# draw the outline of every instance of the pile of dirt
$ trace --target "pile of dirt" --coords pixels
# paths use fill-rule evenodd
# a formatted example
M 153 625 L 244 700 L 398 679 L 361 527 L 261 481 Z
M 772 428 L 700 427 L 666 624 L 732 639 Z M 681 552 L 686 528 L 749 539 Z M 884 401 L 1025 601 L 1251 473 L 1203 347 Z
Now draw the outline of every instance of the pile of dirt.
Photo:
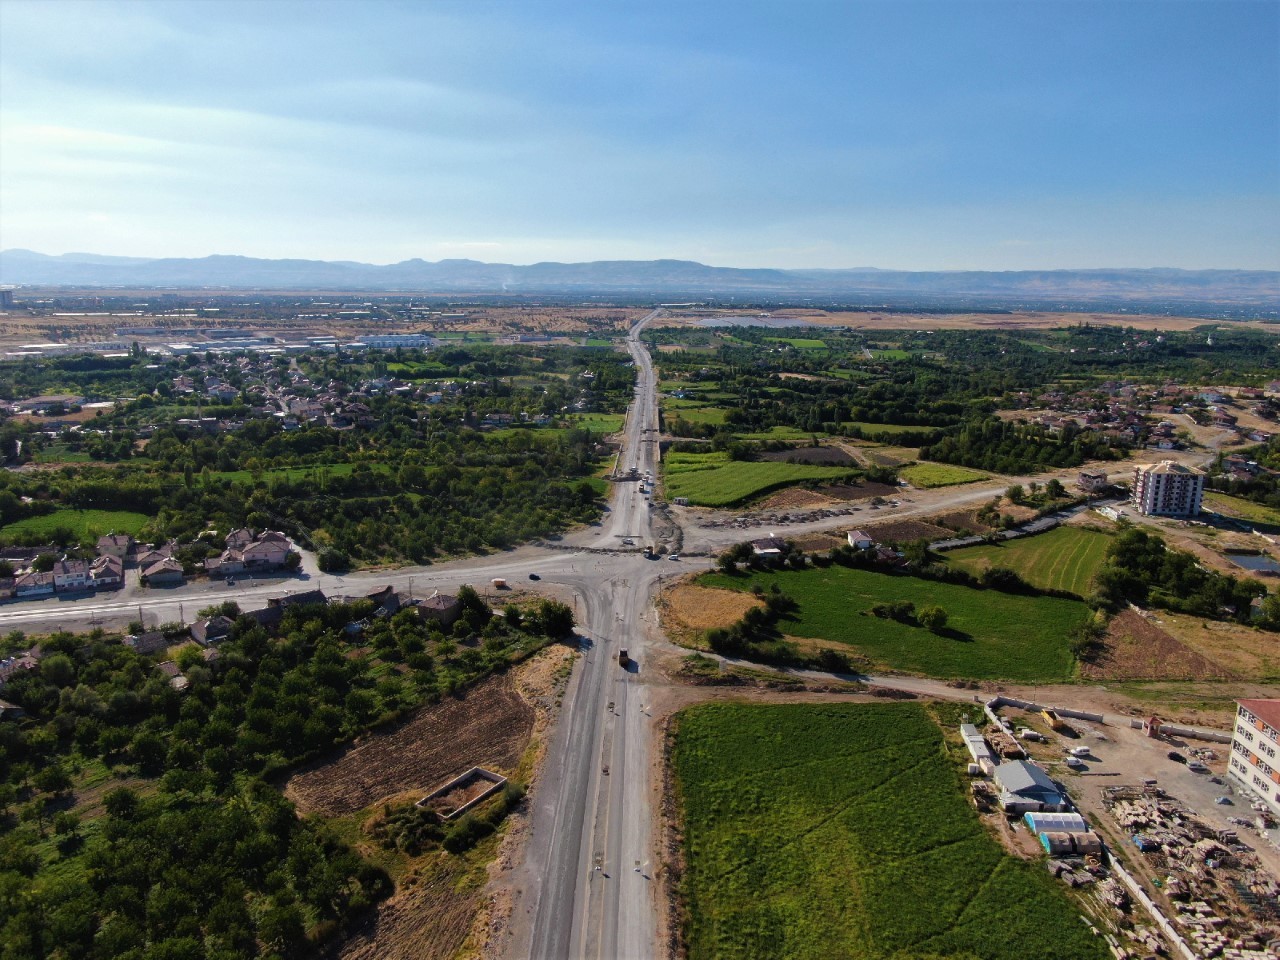
M 1091 679 L 1124 680 L 1197 680 L 1230 678 L 1232 674 L 1213 663 L 1134 611 L 1125 610 L 1111 620 L 1101 654 L 1081 666 L 1081 675 Z
M 941 526 L 922 521 L 904 519 L 871 524 L 860 528 L 879 542 L 890 542 L 905 543 L 921 539 L 936 540 L 947 539 L 953 536 L 953 531 Z
M 888 498 L 897 495 L 900 491 L 892 485 L 874 482 L 869 482 L 858 484 L 831 484 L 818 487 L 816 491 L 836 501 L 847 501 L 869 499 L 876 497 Z
M 419 710 L 409 720 L 392 729 L 365 736 L 337 756 L 291 776 L 283 791 L 303 813 L 317 812 L 329 816 L 349 814 L 412 789 L 425 793 L 475 765 L 503 772 L 514 770 L 527 746 L 533 728 L 534 710 L 515 691 L 509 676 L 489 678 L 465 694 Z
M 830 446 L 804 446 L 785 450 L 759 454 L 759 460 L 779 462 L 791 462 L 818 465 L 847 466 L 857 466 L 856 462 L 846 451 Z

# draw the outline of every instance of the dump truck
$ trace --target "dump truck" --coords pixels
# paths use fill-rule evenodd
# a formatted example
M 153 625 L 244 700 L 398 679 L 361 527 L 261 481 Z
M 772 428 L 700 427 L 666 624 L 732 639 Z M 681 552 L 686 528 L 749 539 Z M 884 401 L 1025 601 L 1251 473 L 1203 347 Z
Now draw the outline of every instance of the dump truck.
M 618 662 L 621 667 L 627 667 L 630 661 L 629 654 L 627 648 L 620 648 L 618 654 Z
M 1066 731 L 1068 728 L 1067 724 L 1062 720 L 1054 710 L 1045 708 L 1041 712 L 1041 716 L 1048 724 L 1052 730 L 1060 732 Z
M 644 552 L 644 556 L 647 558 L 652 558 L 655 553 L 655 549 L 653 544 L 650 543 L 645 545 Z

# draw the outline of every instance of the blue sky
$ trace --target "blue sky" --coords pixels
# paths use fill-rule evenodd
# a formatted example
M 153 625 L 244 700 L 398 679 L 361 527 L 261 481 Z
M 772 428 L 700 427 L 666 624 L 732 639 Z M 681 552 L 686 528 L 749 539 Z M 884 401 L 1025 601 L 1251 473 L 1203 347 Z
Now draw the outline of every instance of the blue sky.
M 145 256 L 199 256 L 216 253 L 386 262 L 457 257 L 509 262 L 674 257 L 734 266 L 1002 269 L 1147 266 L 1280 268 L 1280 2 L 847 2 L 349 3 L 0 0 L 0 246 Z

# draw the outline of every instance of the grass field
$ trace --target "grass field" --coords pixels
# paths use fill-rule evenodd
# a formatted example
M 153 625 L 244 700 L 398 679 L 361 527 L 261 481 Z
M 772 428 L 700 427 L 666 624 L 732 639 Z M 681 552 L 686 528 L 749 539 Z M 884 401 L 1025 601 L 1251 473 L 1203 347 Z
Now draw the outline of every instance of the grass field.
M 745 590 L 757 582 L 767 589 L 773 582 L 800 604 L 794 619 L 783 619 L 778 626 L 785 635 L 845 643 L 879 666 L 946 678 L 995 679 L 1028 682 L 1066 681 L 1074 675 L 1074 663 L 1067 636 L 1090 615 L 1083 601 L 1038 596 L 1021 596 L 857 568 L 833 567 L 733 576 L 711 573 L 699 578 L 701 585 Z M 914 602 L 916 609 L 937 605 L 948 613 L 947 631 L 939 636 L 919 627 L 873 616 L 868 612 L 873 606 L 902 600 Z
M 1014 570 L 1028 582 L 1041 589 L 1065 590 L 1083 597 L 1089 593 L 1093 577 L 1101 566 L 1110 540 L 1108 535 L 1096 531 L 1063 526 L 1042 534 L 1022 538 L 996 545 L 987 545 L 951 551 L 945 555 L 948 561 L 976 574 L 989 567 L 998 566 Z
M 827 437 L 826 432 L 813 432 L 787 426 L 776 426 L 767 431 L 740 433 L 733 434 L 737 439 L 746 440 L 809 440 L 812 436 Z
M 273 468 L 260 471 L 260 475 L 265 479 L 276 477 L 282 477 L 293 480 L 321 474 L 339 477 L 349 476 L 354 470 L 356 463 L 343 463 Z M 228 479 L 234 482 L 251 482 L 255 477 L 255 472 L 248 470 L 216 471 L 210 475 L 220 479 Z M 367 464 L 371 471 L 384 473 L 395 469 L 391 464 L 373 462 Z
M 988 833 L 969 804 L 938 727 L 917 704 L 756 705 L 727 703 L 697 706 L 680 713 L 672 760 L 682 809 L 687 868 L 680 888 L 686 905 L 688 956 L 693 960 L 712 958 L 903 960 L 910 958 L 985 960 L 1097 960 L 1110 956 L 1105 941 L 1090 934 L 1064 890 L 1040 865 L 1010 857 Z
M 724 423 L 727 412 L 725 409 L 716 407 L 706 407 L 694 405 L 687 407 L 682 406 L 670 410 L 664 402 L 664 415 L 668 420 L 681 419 L 693 423 L 704 423 L 716 425 Z
M 808 338 L 793 338 L 771 337 L 766 339 L 770 342 L 785 343 L 799 350 L 823 350 L 827 349 L 826 343 L 822 339 Z
M 834 482 L 856 475 L 857 471 L 846 468 L 772 462 L 752 462 L 730 461 L 726 453 L 691 454 L 673 452 L 664 463 L 666 493 L 671 497 L 687 497 L 690 503 L 707 506 L 727 506 L 741 503 L 753 497 L 787 486 L 811 480 Z
M 69 528 L 80 542 L 88 543 L 107 533 L 124 533 L 136 536 L 151 519 L 143 514 L 129 511 L 81 510 L 66 508 L 44 516 L 26 518 L 9 524 L 0 529 L 0 535 L 9 538 L 22 534 L 33 533 L 41 537 L 49 536 L 56 528 Z
M 864 437 L 874 437 L 881 434 L 924 434 L 933 432 L 939 428 L 927 426 L 885 424 L 851 421 L 842 423 L 842 426 L 848 428 L 858 428 Z
M 93 459 L 88 453 L 80 451 L 73 451 L 67 444 L 53 444 L 35 453 L 33 460 L 37 463 L 45 464 L 52 463 L 68 463 L 89 462 Z
M 1205 509 L 1227 516 L 1236 517 L 1260 524 L 1280 527 L 1280 511 L 1245 499 L 1217 492 L 1205 491 L 1203 498 L 1203 505 Z
M 571 421 L 571 426 L 580 429 L 585 429 L 594 433 L 608 434 L 620 431 L 623 427 L 625 416 L 621 414 L 595 413 L 589 413 L 574 417 Z
M 919 463 L 899 471 L 899 476 L 918 488 L 932 488 L 964 484 L 988 479 L 988 475 L 973 469 L 945 464 L 929 463 Z

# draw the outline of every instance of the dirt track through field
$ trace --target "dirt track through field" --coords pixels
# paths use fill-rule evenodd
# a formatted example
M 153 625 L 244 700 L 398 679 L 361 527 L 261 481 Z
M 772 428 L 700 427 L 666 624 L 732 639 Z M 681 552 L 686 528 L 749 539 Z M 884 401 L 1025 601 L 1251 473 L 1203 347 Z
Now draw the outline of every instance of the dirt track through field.
M 534 720 L 534 710 L 516 694 L 507 675 L 488 679 L 459 699 L 450 698 L 418 711 L 411 719 L 390 731 L 370 734 L 339 756 L 289 778 L 284 793 L 305 813 L 316 812 L 331 816 L 353 813 L 381 800 L 411 790 L 428 791 L 475 765 L 506 772 L 515 769 L 528 743 Z

